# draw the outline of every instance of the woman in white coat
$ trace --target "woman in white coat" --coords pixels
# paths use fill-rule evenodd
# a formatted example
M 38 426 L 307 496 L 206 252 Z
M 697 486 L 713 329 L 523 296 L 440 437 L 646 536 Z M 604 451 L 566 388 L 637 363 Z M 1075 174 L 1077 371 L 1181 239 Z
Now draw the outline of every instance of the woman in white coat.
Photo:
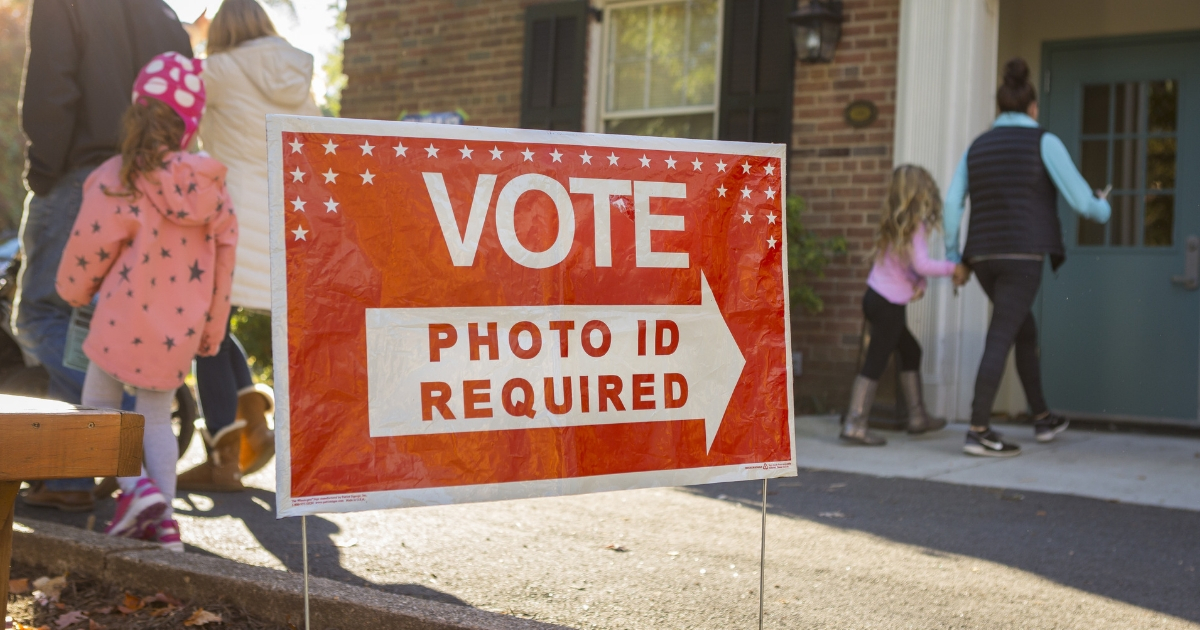
M 203 149 L 228 167 L 227 188 L 239 217 L 240 234 L 231 300 L 233 306 L 266 311 L 270 309 L 270 274 L 267 195 L 266 114 L 276 113 L 320 116 L 311 94 L 314 58 L 279 37 L 266 11 L 254 0 L 225 0 L 209 24 L 206 68 L 203 75 L 208 95 L 207 111 L 199 131 Z M 241 491 L 241 475 L 262 468 L 274 453 L 274 441 L 264 419 L 274 403 L 270 388 L 252 383 L 243 350 L 229 334 L 218 355 L 210 358 L 197 358 L 197 381 L 207 429 L 201 432 L 208 445 L 209 461 L 179 476 L 179 488 L 204 491 Z

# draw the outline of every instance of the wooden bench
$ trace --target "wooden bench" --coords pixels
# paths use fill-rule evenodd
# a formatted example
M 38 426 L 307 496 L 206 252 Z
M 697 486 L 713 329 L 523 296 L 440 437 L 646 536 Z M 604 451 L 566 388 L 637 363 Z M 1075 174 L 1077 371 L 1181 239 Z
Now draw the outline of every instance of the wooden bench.
M 135 476 L 140 474 L 144 420 L 141 415 L 129 412 L 81 407 L 56 401 L 5 395 L 0 395 L 0 517 L 3 521 L 0 531 L 0 612 L 7 613 L 8 591 L 15 500 L 22 480 L 115 476 Z

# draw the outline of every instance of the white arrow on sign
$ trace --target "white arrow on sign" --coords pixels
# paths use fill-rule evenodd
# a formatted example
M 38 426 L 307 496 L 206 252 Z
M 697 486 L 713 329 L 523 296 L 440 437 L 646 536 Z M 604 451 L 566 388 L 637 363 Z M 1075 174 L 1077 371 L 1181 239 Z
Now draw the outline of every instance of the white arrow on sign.
M 613 306 L 522 306 L 422 308 L 372 308 L 366 310 L 369 423 L 371 437 L 402 436 L 697 419 L 705 420 L 706 447 L 710 449 L 746 361 L 718 307 L 706 278 L 701 274 L 701 305 Z M 603 330 L 609 330 L 607 348 Z

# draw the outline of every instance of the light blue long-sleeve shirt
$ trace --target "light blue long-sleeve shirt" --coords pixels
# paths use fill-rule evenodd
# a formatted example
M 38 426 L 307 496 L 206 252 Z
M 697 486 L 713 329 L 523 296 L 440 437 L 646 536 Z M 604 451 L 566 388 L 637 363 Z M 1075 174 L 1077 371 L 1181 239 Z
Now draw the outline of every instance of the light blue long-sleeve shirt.
M 1066 147 L 1058 137 L 1048 132 L 1042 135 L 1040 148 L 1043 163 L 1058 191 L 1076 212 L 1097 222 L 1106 223 L 1110 217 L 1111 211 L 1109 201 L 1095 197 L 1092 190 L 1075 166 Z M 967 151 L 962 156 L 946 194 L 944 204 L 944 234 L 947 260 L 962 262 L 959 246 L 959 232 L 969 187 Z M 1034 119 L 1024 113 L 1014 112 L 1004 112 L 993 122 L 993 127 L 1015 126 L 1035 128 L 1039 125 Z

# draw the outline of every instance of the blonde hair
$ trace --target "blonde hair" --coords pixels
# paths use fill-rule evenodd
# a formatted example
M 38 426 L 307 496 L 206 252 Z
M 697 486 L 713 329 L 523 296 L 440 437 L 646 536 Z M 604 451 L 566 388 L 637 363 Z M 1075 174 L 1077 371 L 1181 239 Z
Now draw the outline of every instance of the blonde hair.
M 244 42 L 278 34 L 268 14 L 256 0 L 225 0 L 209 24 L 206 51 L 210 55 L 233 49 Z
M 186 130 L 183 119 L 168 105 L 156 99 L 148 98 L 141 103 L 134 103 L 127 108 L 122 120 L 122 133 L 120 145 L 122 164 L 118 176 L 123 188 L 117 191 L 105 190 L 107 195 L 135 199 L 141 196 L 137 186 L 139 178 L 146 177 L 153 179 L 156 173 L 164 167 L 164 160 L 167 154 L 178 149 Z
M 920 166 L 906 164 L 898 167 L 893 172 L 886 200 L 882 209 L 874 256 L 879 257 L 891 251 L 903 261 L 911 261 L 913 235 L 920 225 L 924 225 L 927 231 L 940 228 L 942 217 L 942 202 L 937 184 L 931 174 Z

